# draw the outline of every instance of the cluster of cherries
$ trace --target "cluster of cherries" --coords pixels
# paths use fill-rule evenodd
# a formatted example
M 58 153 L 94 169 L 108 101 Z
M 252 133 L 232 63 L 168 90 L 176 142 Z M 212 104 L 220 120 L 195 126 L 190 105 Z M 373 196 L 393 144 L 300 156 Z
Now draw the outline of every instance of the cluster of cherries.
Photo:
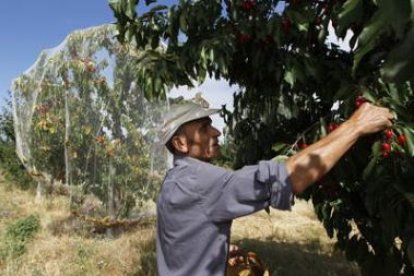
M 392 144 L 393 141 L 402 146 L 404 146 L 407 142 L 407 138 L 405 135 L 401 134 L 397 136 L 392 129 L 387 129 L 383 133 L 385 138 L 382 144 L 381 145 L 381 151 L 382 157 L 386 158 L 389 157 L 393 149 Z M 355 103 L 356 108 L 358 108 L 367 101 L 363 96 L 357 96 Z
M 245 0 L 241 3 L 240 7 L 242 11 L 246 12 L 250 12 L 256 5 L 256 0 Z M 285 34 L 289 33 L 292 26 L 292 22 L 291 21 L 287 16 L 283 16 L 283 17 L 280 24 L 281 24 L 281 28 L 282 30 Z M 251 41 L 253 37 L 249 34 L 244 33 L 240 33 L 238 39 L 240 44 L 245 44 Z M 296 0 L 292 1 L 292 4 L 296 4 L 300 1 L 299 0 Z M 268 38 L 265 42 L 269 42 Z
M 392 129 L 386 129 L 383 133 L 385 139 L 383 141 L 381 145 L 381 153 L 382 157 L 386 158 L 390 156 L 390 155 L 393 150 L 393 145 L 392 147 L 393 142 L 399 144 L 397 145 L 404 146 L 407 142 L 407 138 L 406 136 L 402 134 L 396 135 Z M 356 100 L 355 101 L 355 105 L 357 109 L 366 102 L 367 102 L 367 99 L 362 96 L 357 96 Z M 328 129 L 327 127 L 328 132 L 332 132 L 337 128 L 341 125 L 340 124 L 333 122 L 328 125 Z M 299 149 L 304 149 L 308 147 L 309 145 L 305 143 L 299 143 L 298 146 Z
M 386 129 L 384 132 L 385 139 L 383 143 L 381 145 L 381 151 L 382 155 L 384 158 L 389 157 L 392 151 L 392 142 L 395 141 L 400 145 L 402 146 L 406 144 L 407 143 L 407 139 L 405 135 L 401 134 L 397 136 L 395 134 L 393 130 L 391 129 Z

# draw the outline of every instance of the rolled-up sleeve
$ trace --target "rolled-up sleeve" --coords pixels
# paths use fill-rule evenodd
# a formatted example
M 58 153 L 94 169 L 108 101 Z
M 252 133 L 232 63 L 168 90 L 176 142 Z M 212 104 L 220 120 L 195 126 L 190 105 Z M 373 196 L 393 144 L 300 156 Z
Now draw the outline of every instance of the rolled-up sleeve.
M 196 181 L 204 186 L 199 188 L 202 193 L 203 202 L 206 213 L 213 221 L 226 221 L 255 212 L 270 206 L 274 208 L 285 210 L 290 210 L 293 196 L 291 183 L 284 163 L 277 163 L 273 161 L 260 161 L 257 165 L 244 167 L 236 171 L 227 171 L 213 166 L 209 168 L 205 168 L 196 174 L 204 181 Z
M 285 210 L 290 210 L 292 201 L 292 187 L 287 170 L 285 163 L 276 163 L 272 161 L 261 161 L 258 166 L 258 170 L 256 178 L 259 182 L 265 183 L 271 187 L 270 193 L 270 205 L 274 208 Z

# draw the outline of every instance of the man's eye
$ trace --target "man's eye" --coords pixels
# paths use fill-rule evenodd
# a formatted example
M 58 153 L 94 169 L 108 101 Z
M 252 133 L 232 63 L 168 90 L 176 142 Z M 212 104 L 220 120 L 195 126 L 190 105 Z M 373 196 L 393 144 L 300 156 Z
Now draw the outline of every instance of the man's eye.
M 208 129 L 209 125 L 205 125 L 203 126 L 202 126 L 201 130 L 202 132 L 206 132 Z

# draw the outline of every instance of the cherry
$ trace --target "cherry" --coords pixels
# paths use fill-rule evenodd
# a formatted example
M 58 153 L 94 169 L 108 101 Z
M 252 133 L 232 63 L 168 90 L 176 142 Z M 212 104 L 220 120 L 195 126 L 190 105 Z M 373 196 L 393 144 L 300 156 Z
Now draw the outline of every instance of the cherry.
M 391 145 L 389 143 L 385 142 L 381 145 L 382 155 L 382 157 L 385 158 L 389 157 L 391 152 Z
M 298 145 L 299 149 L 304 149 L 308 147 L 309 145 L 305 143 L 301 143 L 299 144 Z
M 250 11 L 255 5 L 256 4 L 255 0 L 245 0 L 241 5 L 242 10 L 246 11 Z
M 382 157 L 387 158 L 388 156 L 389 158 L 390 152 L 382 152 Z
M 245 44 L 249 42 L 252 38 L 251 35 L 247 34 L 243 34 L 243 33 L 239 35 L 239 41 L 241 44 Z
M 356 108 L 358 108 L 366 102 L 367 102 L 366 98 L 365 98 L 362 96 L 357 96 L 356 100 L 355 101 Z
M 328 126 L 328 132 L 331 132 L 338 128 L 340 126 L 336 123 L 330 123 Z
M 390 129 L 386 129 L 384 132 L 385 135 L 388 140 L 392 139 L 394 136 L 394 132 Z
M 284 33 L 289 33 L 291 28 L 291 22 L 289 18 L 285 17 L 284 17 L 281 22 L 281 26 Z
M 407 137 L 404 135 L 399 135 L 397 139 L 397 142 L 401 145 L 402 145 L 406 144 L 407 140 Z

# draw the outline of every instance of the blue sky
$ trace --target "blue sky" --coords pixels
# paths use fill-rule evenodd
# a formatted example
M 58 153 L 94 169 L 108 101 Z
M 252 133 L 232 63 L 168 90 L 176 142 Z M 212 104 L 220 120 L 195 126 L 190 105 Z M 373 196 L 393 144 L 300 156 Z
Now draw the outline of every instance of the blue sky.
M 12 80 L 21 74 L 34 63 L 42 49 L 52 48 L 57 46 L 71 32 L 75 30 L 110 22 L 114 22 L 114 18 L 106 0 L 73 0 L 67 1 L 45 0 L 28 1 L 26 0 L 0 0 L 0 7 L 1 14 L 0 19 L 1 36 L 2 36 L 0 48 L 0 96 L 1 100 L 0 105 L 3 104 L 3 98 L 7 96 Z
M 19 76 L 34 63 L 42 50 L 56 47 L 63 41 L 68 34 L 78 29 L 82 29 L 115 21 L 107 0 L 35 0 L 0 0 L 0 31 L 1 35 L 0 58 L 0 107 L 4 105 L 4 101 L 13 79 Z M 203 95 L 212 106 L 217 107 L 227 103 L 228 108 L 232 105 L 232 94 L 236 88 L 231 88 L 223 81 L 208 80 L 200 87 L 195 88 L 190 91 L 185 87 L 181 87 L 172 91 L 172 96 L 183 95 L 187 98 L 193 97 L 196 92 L 203 91 Z M 159 0 L 159 4 L 171 4 L 177 2 L 173 0 Z M 220 129 L 225 124 L 219 119 L 213 119 Z
M 68 34 L 72 31 L 115 21 L 107 0 L 34 0 L 0 0 L 0 9 L 1 13 L 0 20 L 1 46 L 0 44 L 0 106 L 4 104 L 3 98 L 7 96 L 12 80 L 20 75 L 34 63 L 42 50 L 55 47 L 61 43 Z M 169 0 L 159 1 L 168 4 L 176 1 Z

